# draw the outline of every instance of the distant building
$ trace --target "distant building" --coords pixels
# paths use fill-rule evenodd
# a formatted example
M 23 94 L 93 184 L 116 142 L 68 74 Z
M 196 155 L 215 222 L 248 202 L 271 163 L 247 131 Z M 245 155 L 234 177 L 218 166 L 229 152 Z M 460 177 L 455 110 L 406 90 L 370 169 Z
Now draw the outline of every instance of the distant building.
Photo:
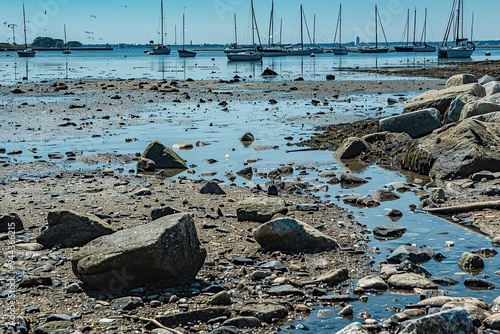
M 356 38 L 355 45 L 358 46 L 360 45 L 360 38 L 358 35 Z

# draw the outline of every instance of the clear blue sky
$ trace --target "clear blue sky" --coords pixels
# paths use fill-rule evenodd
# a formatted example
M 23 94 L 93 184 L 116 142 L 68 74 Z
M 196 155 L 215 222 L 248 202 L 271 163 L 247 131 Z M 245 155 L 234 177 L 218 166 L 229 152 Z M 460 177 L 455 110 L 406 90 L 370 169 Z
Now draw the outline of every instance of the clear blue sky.
M 131 43 L 144 44 L 151 40 L 157 40 L 160 27 L 160 0 L 24 0 L 29 23 L 28 40 L 32 40 L 38 36 L 46 36 L 63 38 L 63 25 L 66 24 L 68 40 L 77 40 L 83 43 Z M 177 42 L 181 44 L 182 17 L 183 9 L 186 14 L 186 40 L 196 44 L 205 43 L 228 43 L 234 40 L 233 14 L 237 14 L 238 28 L 238 42 L 243 43 L 250 42 L 250 0 L 164 0 L 165 14 L 166 43 L 174 44 L 176 26 L 177 28 Z M 352 0 L 343 2 L 343 41 L 353 41 L 357 35 L 365 42 L 374 40 L 374 4 L 378 6 L 388 41 L 400 41 L 406 20 L 407 9 L 417 7 L 417 41 L 419 38 L 424 16 L 424 8 L 428 7 L 428 40 L 441 41 L 449 15 L 452 0 Z M 316 42 L 331 43 L 333 39 L 340 1 L 322 0 L 275 0 L 275 38 L 279 38 L 279 20 L 283 18 L 283 43 L 297 43 L 300 35 L 299 6 L 302 2 L 309 28 L 312 32 L 313 17 L 316 13 Z M 500 39 L 500 24 L 497 17 L 500 7 L 500 0 L 484 0 L 478 1 L 466 0 L 467 37 L 470 35 L 470 18 L 473 11 L 475 16 L 474 29 L 474 39 Z M 4 22 L 16 24 L 16 42 L 22 43 L 22 0 L 0 0 L 0 42 L 8 41 L 12 43 L 12 31 Z M 253 0 L 260 33 L 264 44 L 267 40 L 271 0 Z

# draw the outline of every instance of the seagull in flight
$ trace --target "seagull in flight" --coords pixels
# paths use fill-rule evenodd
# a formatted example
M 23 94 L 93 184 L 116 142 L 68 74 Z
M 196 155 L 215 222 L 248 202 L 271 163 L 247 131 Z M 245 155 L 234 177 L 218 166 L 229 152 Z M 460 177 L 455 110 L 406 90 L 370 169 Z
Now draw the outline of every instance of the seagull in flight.
M 96 18 L 96 16 L 94 15 L 90 15 L 90 17 Z

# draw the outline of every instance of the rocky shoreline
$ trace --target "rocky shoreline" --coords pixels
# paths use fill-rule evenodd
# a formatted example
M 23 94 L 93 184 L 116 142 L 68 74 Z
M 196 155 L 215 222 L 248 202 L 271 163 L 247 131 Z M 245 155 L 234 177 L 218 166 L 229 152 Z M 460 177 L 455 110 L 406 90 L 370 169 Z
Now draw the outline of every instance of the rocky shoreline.
M 397 332 L 410 333 L 415 327 L 428 332 L 494 333 L 500 329 L 498 323 L 499 297 L 490 306 L 475 298 L 438 296 L 424 292 L 451 283 L 434 280 L 418 264 L 441 257 L 425 247 L 405 246 L 394 251 L 380 270 L 371 268 L 368 240 L 375 233 L 382 237 L 399 237 L 405 232 L 391 225 L 374 232 L 355 221 L 353 214 L 315 196 L 306 182 L 282 182 L 280 175 L 293 175 L 295 166 L 272 166 L 272 172 L 260 175 L 261 185 L 244 188 L 222 180 L 191 180 L 185 177 L 169 178 L 161 172 L 125 175 L 113 169 L 70 171 L 45 161 L 21 164 L 10 159 L 3 162 L 2 175 L 0 248 L 15 250 L 2 256 L 1 307 L 5 311 L 1 319 L 6 331 L 10 320 L 9 303 L 15 297 L 16 330 L 20 333 L 143 333 L 275 333 L 280 325 L 293 329 L 292 321 L 307 317 L 316 306 L 330 306 L 345 319 L 367 316 L 363 324 L 354 322 L 339 333 Z M 294 98 L 318 99 L 325 90 L 331 95 L 349 94 L 356 90 L 375 93 L 425 90 L 443 88 L 444 81 L 422 81 L 285 83 L 276 91 L 276 83 L 210 82 L 140 82 L 135 80 L 28 84 L 0 88 L 2 94 L 13 96 L 71 96 L 72 102 L 46 102 L 42 115 L 37 104 L 2 105 L 15 126 L 28 129 L 19 134 L 23 140 L 48 140 L 52 132 L 83 131 L 95 136 L 106 130 L 91 121 L 96 118 L 130 115 L 131 107 L 163 99 L 178 103 L 190 99 L 199 101 L 266 100 L 286 100 L 292 92 Z M 194 244 L 183 255 L 200 256 L 200 248 L 207 252 L 203 264 L 189 284 L 154 284 L 146 279 L 130 288 L 109 291 L 110 281 L 89 280 L 89 275 L 102 272 L 102 267 L 118 269 L 105 262 L 87 266 L 81 260 L 104 245 L 113 246 L 98 257 L 121 252 L 132 263 L 137 263 L 136 275 L 157 261 L 154 255 L 132 258 L 132 242 L 125 241 L 128 233 L 147 235 L 148 226 L 168 235 L 190 235 L 175 244 Z M 386 134 L 380 138 L 380 120 L 369 121 L 326 128 L 302 145 L 334 150 L 346 164 L 375 163 L 399 167 L 408 155 L 407 147 L 420 138 Z M 500 177 L 480 170 L 475 178 L 443 179 L 435 177 L 425 186 L 429 192 L 415 210 L 431 209 L 497 200 Z M 428 298 L 404 310 L 399 310 L 389 319 L 379 322 L 360 312 L 355 315 L 350 301 L 372 298 L 370 294 L 388 289 L 417 292 Z M 497 245 L 500 232 L 498 208 L 487 207 L 481 213 L 471 210 L 450 215 L 457 219 L 469 219 Z M 373 205 L 412 188 L 423 190 L 422 186 L 407 184 L 381 190 L 369 198 L 344 198 L 356 205 Z M 346 139 L 369 136 L 370 149 L 345 159 Z M 478 269 L 483 258 L 495 256 L 493 248 L 480 254 L 465 254 L 459 265 L 465 272 Z M 91 163 L 106 161 L 136 161 L 138 157 L 112 153 L 105 155 L 72 157 Z M 348 173 L 339 177 L 326 173 L 322 177 L 333 183 L 368 182 L 353 177 Z M 125 119 L 118 117 L 116 123 L 147 122 L 139 113 Z M 74 227 L 55 232 L 58 226 L 71 223 L 67 217 L 62 223 L 53 218 L 61 215 L 71 218 Z M 234 85 L 244 85 L 246 94 L 231 93 Z M 11 271 L 16 272 L 14 293 L 10 291 Z M 185 261 L 178 261 L 170 271 L 183 267 Z M 42 122 L 45 112 L 52 116 L 51 122 Z M 29 130 L 34 123 L 41 127 L 41 132 Z M 472 280 L 469 284 L 486 284 L 485 280 Z M 78 109 L 78 118 L 71 116 L 70 109 Z M 158 241 L 144 240 L 145 245 L 162 243 Z M 295 245 L 296 249 L 287 248 L 285 240 Z M 457 321 L 463 322 L 462 331 L 457 331 Z M 38 177 L 30 177 L 36 169 Z M 74 244 L 74 239 L 86 242 Z

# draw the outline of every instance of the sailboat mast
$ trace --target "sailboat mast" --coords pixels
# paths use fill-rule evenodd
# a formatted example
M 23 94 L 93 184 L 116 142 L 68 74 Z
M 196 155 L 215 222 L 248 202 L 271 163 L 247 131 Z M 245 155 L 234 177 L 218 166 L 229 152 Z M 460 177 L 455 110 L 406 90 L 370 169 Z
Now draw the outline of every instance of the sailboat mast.
M 300 29 L 301 33 L 301 40 L 300 45 L 302 50 L 304 48 L 303 39 L 303 8 L 301 3 L 300 8 L 300 21 L 301 31 Z
M 28 47 L 27 41 L 26 26 L 25 9 L 24 3 L 23 4 L 23 15 L 24 31 L 24 35 L 25 45 L 27 49 Z
M 64 23 L 64 41 L 65 47 L 67 46 L 67 42 L 66 31 L 66 26 Z
M 235 41 L 235 42 L 236 47 L 238 43 L 237 42 L 237 27 L 236 14 L 234 14 L 234 25 Z
M 272 7 L 271 11 L 270 18 L 268 37 L 268 47 L 270 47 L 274 44 L 273 41 L 273 37 L 274 25 L 273 21 L 274 11 L 274 0 L 272 2 Z
M 253 4 L 253 0 L 251 0 L 251 7 L 252 23 L 252 45 L 255 45 L 255 33 L 254 29 L 255 29 L 254 9 Z
M 316 14 L 314 14 L 313 19 L 313 41 L 312 39 L 313 45 L 317 44 L 315 42 L 315 34 L 316 18 Z
M 470 42 L 474 41 L 473 40 L 473 33 L 474 17 L 474 13 L 472 13 L 471 29 L 471 35 Z
M 425 10 L 424 26 L 423 35 L 423 39 L 424 45 L 425 47 L 426 39 L 426 32 L 427 16 L 427 7 Z
M 375 5 L 375 27 L 376 37 L 375 35 L 376 41 L 376 46 L 374 47 L 378 48 L 378 24 L 377 17 L 378 12 L 377 5 Z
M 416 43 L 416 28 L 417 12 L 416 8 L 415 6 L 414 13 L 414 19 L 413 36 L 413 44 L 415 47 Z
M 280 46 L 282 43 L 282 19 L 280 19 Z
M 185 13 L 183 13 L 183 19 L 182 36 L 182 48 L 184 51 L 185 47 Z
M 161 0 L 161 19 L 160 17 L 161 23 L 161 45 L 164 45 L 164 21 L 163 4 L 163 0 Z
M 341 16 L 342 10 L 342 5 L 340 2 L 339 17 L 339 46 L 343 45 L 342 44 L 341 42 L 342 34 L 342 14 Z
M 410 23 L 409 18 L 409 7 L 407 11 L 407 15 L 406 32 L 407 38 L 406 42 L 406 46 L 408 46 L 409 42 L 409 21 Z

